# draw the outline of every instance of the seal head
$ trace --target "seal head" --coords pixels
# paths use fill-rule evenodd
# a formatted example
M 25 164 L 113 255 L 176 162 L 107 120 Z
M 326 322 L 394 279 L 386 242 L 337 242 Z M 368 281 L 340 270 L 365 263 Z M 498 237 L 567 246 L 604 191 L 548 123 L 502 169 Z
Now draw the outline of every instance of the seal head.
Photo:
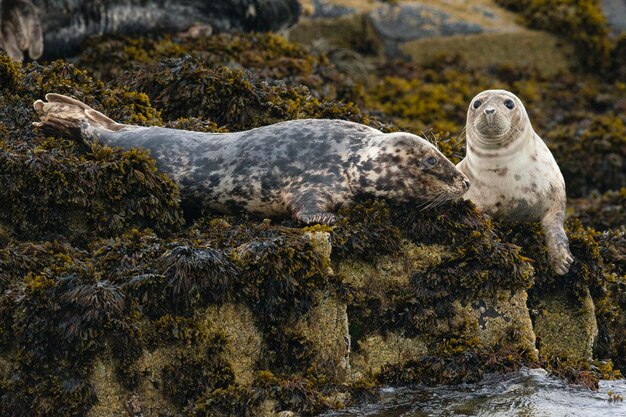
M 478 94 L 469 104 L 466 127 L 467 157 L 456 166 L 467 175 L 473 185 L 463 198 L 471 200 L 481 209 L 494 217 L 509 222 L 527 222 L 540 221 L 543 227 L 549 256 L 554 270 L 559 274 L 566 274 L 573 260 L 569 248 L 568 240 L 563 227 L 566 198 L 564 180 L 557 164 L 548 148 L 533 129 L 524 106 L 517 96 L 507 90 L 487 90 Z
M 495 150 L 505 148 L 510 145 L 517 139 L 524 138 L 528 128 L 532 129 L 529 118 L 524 106 L 517 96 L 505 90 L 487 90 L 477 95 L 470 104 L 468 111 L 466 127 L 475 149 L 479 148 L 483 150 L 491 149 Z
M 355 166 L 357 172 L 358 182 L 355 186 L 359 194 L 388 199 L 398 202 L 415 202 L 424 206 L 432 207 L 454 198 L 461 197 L 469 188 L 469 179 L 460 171 L 432 144 L 418 136 L 402 132 L 387 134 L 381 134 L 376 142 L 371 145 L 365 158 Z

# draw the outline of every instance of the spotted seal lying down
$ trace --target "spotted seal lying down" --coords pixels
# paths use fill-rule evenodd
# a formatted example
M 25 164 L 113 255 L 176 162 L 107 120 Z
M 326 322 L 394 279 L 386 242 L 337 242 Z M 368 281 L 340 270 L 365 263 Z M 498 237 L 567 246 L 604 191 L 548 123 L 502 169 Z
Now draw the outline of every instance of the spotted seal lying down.
M 358 197 L 381 197 L 397 202 L 414 202 L 418 204 L 437 204 L 462 196 L 470 186 L 467 178 L 428 141 L 408 133 L 384 133 L 367 126 L 347 121 L 307 119 L 284 122 L 241 132 L 212 134 L 156 127 L 143 127 L 120 124 L 75 99 L 57 94 L 47 94 L 45 102 L 38 100 L 33 104 L 41 119 L 35 126 L 48 127 L 88 142 L 96 139 L 105 145 L 149 150 L 159 169 L 167 174 L 179 185 L 184 203 L 227 213 L 246 212 L 263 216 L 291 216 L 304 223 L 333 223 L 336 217 L 332 212 L 342 205 L 352 202 Z

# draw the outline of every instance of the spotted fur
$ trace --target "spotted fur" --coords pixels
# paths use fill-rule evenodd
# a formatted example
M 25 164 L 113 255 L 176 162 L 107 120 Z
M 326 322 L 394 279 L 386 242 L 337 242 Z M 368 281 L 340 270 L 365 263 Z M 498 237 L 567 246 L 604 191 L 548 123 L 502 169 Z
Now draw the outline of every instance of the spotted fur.
M 471 102 L 468 111 L 466 130 L 467 155 L 456 167 L 468 176 L 472 185 L 463 198 L 471 200 L 480 208 L 492 216 L 512 222 L 525 222 L 540 221 L 543 227 L 549 256 L 554 270 L 559 274 L 567 273 L 573 260 L 569 248 L 568 240 L 563 227 L 566 199 L 564 179 L 557 164 L 548 148 L 532 127 L 527 112 L 518 97 L 506 90 L 487 90 L 478 94 Z M 514 106 L 511 110 L 504 104 L 508 100 L 512 101 Z M 477 101 L 481 104 L 475 107 Z
M 305 223 L 334 223 L 336 209 L 361 197 L 385 198 L 397 202 L 414 202 L 418 204 L 437 204 L 461 196 L 469 186 L 467 178 L 428 141 L 408 133 L 385 134 L 368 126 L 346 121 L 309 119 L 288 121 L 247 131 L 223 134 L 212 134 L 156 127 L 142 127 L 119 124 L 77 100 L 57 94 L 47 94 L 48 102 L 38 101 L 33 104 L 41 119 L 37 126 L 49 127 L 86 141 L 98 140 L 106 145 L 127 148 L 139 147 L 148 150 L 156 161 L 158 169 L 168 174 L 179 186 L 186 204 L 227 213 L 244 212 L 262 216 L 292 216 Z

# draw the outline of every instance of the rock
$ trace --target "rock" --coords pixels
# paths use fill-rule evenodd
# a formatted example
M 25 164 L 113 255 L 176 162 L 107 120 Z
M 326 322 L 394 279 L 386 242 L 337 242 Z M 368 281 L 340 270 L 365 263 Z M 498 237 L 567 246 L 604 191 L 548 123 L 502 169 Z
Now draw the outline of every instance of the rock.
M 345 301 L 341 301 L 336 295 L 327 293 L 319 293 L 314 303 L 314 307 L 309 311 L 294 324 L 295 331 L 306 336 L 307 340 L 312 343 L 312 347 L 315 353 L 313 359 L 317 369 L 336 382 L 343 382 L 349 374 L 350 368 L 350 338 L 348 326 L 347 305 Z M 330 236 L 328 232 L 308 232 L 305 234 L 314 244 L 317 252 L 330 260 L 331 251 Z
M 444 52 L 451 56 L 460 56 L 469 68 L 487 68 L 498 65 L 521 66 L 535 69 L 544 76 L 552 76 L 567 70 L 571 64 L 574 51 L 572 46 L 561 41 L 555 36 L 546 32 L 528 30 L 524 29 L 518 32 L 505 32 L 501 33 L 487 32 L 470 36 L 459 35 L 453 36 L 417 39 L 403 43 L 399 46 L 399 50 L 402 55 L 409 56 L 415 64 L 432 62 Z
M 603 13 L 611 30 L 614 35 L 618 35 L 621 33 L 626 31 L 626 0 L 602 0 L 601 4 Z
M 252 383 L 256 363 L 262 350 L 262 336 L 255 324 L 252 312 L 244 305 L 230 303 L 220 306 L 210 306 L 205 313 L 197 317 L 210 332 L 216 332 L 226 336 L 228 345 L 225 355 L 235 374 L 236 382 L 243 385 L 248 385 Z
M 493 0 L 481 0 L 474 2 L 405 1 L 381 5 L 375 2 L 360 2 L 349 0 L 304 1 L 304 7 L 311 10 L 311 17 L 305 17 L 288 31 L 289 38 L 294 41 L 315 46 L 324 45 L 321 49 L 328 53 L 334 50 L 350 49 L 363 55 L 355 65 L 368 64 L 368 58 L 381 59 L 386 56 L 396 58 L 409 58 L 418 65 L 431 62 L 443 54 L 462 57 L 473 68 L 488 68 L 495 65 L 525 66 L 536 69 L 543 75 L 550 76 L 566 70 L 573 61 L 574 51 L 571 45 L 546 32 L 530 30 L 520 26 L 517 16 L 495 4 Z M 325 7 L 342 11 L 327 16 L 315 15 L 317 1 Z
M 56 1 L 27 1 L 16 2 L 0 0 L 3 12 L 0 16 L 0 27 L 9 30 L 13 36 L 0 36 L 0 45 L 13 59 L 22 60 L 22 50 L 29 49 L 30 58 L 37 59 L 42 55 L 47 59 L 72 56 L 88 36 L 109 34 L 126 35 L 166 32 L 174 33 L 186 31 L 198 23 L 210 26 L 212 31 L 277 31 L 287 28 L 298 21 L 301 11 L 301 7 L 297 0 L 248 0 L 181 1 L 128 3 L 114 0 L 100 0 L 87 3 Z M 31 30 L 19 30 L 24 26 Z
M 496 291 L 495 295 L 471 297 L 465 301 L 453 301 L 449 315 L 417 316 L 416 323 L 429 319 L 434 322 L 413 328 L 405 324 L 403 329 L 391 329 L 359 330 L 353 334 L 356 338 L 354 351 L 351 356 L 352 372 L 357 375 L 376 375 L 386 365 L 402 367 L 405 363 L 417 360 L 428 354 L 431 346 L 452 335 L 460 339 L 478 338 L 480 345 L 488 351 L 505 342 L 512 351 L 525 351 L 536 357 L 535 340 L 532 324 L 526 304 L 527 294 L 525 290 L 512 292 L 506 289 Z M 403 307 L 396 304 L 398 294 L 410 294 L 415 290 L 411 283 L 413 274 L 438 265 L 449 255 L 443 245 L 417 245 L 405 241 L 397 254 L 382 256 L 371 262 L 361 261 L 343 262 L 339 269 L 349 284 L 363 292 L 366 300 L 380 300 L 371 305 L 379 304 L 380 311 L 401 313 L 403 309 L 411 309 L 415 307 Z M 358 322 L 358 317 L 350 316 L 351 327 Z M 437 306 L 429 306 L 430 313 L 437 311 Z M 378 314 L 376 310 L 368 314 Z M 363 301 L 368 305 L 373 302 Z
M 102 356 L 95 361 L 91 378 L 91 381 L 98 397 L 98 402 L 90 409 L 88 417 L 104 417 L 113 415 L 126 416 L 126 408 L 124 403 L 126 398 L 126 393 L 124 389 L 120 384 L 116 382 L 113 362 L 110 356 Z
M 166 383 L 163 379 L 163 371 L 165 367 L 177 364 L 177 358 L 196 354 L 206 340 L 199 340 L 189 344 L 160 347 L 153 351 L 145 350 L 137 365 L 138 374 L 142 376 L 133 398 L 128 398 L 128 392 L 118 381 L 115 374 L 115 362 L 107 355 L 95 360 L 91 380 L 99 402 L 90 410 L 89 417 L 95 417 L 117 415 L 123 415 L 129 408 L 129 401 L 138 406 L 144 416 L 152 416 L 165 411 L 175 416 L 177 407 L 164 396 L 163 388 Z M 233 371 L 237 383 L 244 386 L 252 385 L 256 362 L 262 351 L 262 337 L 255 325 L 253 316 L 246 306 L 237 304 L 226 304 L 221 306 L 210 305 L 205 311 L 197 313 L 194 320 L 202 331 L 208 335 L 223 334 L 228 344 L 223 357 Z
M 287 36 L 291 41 L 312 46 L 325 52 L 329 53 L 335 50 L 344 50 L 364 53 L 382 58 L 384 54 L 383 42 L 375 31 L 366 15 L 359 13 L 333 18 L 304 19 L 292 29 L 288 31 Z
M 355 12 L 354 8 L 332 3 L 327 0 L 312 0 L 312 8 L 313 10 L 311 16 L 313 18 L 333 18 L 351 14 Z
M 503 340 L 508 340 L 510 335 L 515 332 L 519 334 L 517 341 L 509 341 L 512 348 L 523 349 L 536 354 L 536 339 L 532 323 L 527 306 L 527 291 L 512 292 L 503 290 L 497 292 L 496 296 L 477 300 L 471 303 L 471 311 L 478 321 L 479 337 L 483 346 L 494 346 Z
M 483 32 L 484 28 L 477 23 L 456 19 L 448 13 L 430 6 L 413 4 L 403 4 L 399 5 L 386 5 L 376 9 L 368 14 L 374 28 L 380 35 L 387 46 L 387 53 L 396 54 L 394 46 L 400 43 L 416 39 L 463 34 L 474 34 Z
M 598 326 L 596 320 L 594 303 L 587 289 L 582 300 L 577 300 L 570 288 L 562 287 L 536 296 L 534 302 L 535 307 L 534 330 L 539 342 L 539 352 L 543 355 L 552 355 L 562 357 L 569 357 L 591 359 L 593 352 L 593 345 L 598 333 Z
M 127 403 L 127 407 L 126 407 L 128 412 L 131 417 L 143 417 L 142 411 L 141 404 L 137 395 L 133 394 L 130 399 Z
M 313 308 L 295 324 L 295 330 L 305 335 L 308 341 L 312 343 L 312 347 L 315 353 L 313 358 L 316 368 L 327 376 L 337 382 L 345 381 L 350 371 L 350 351 L 351 345 L 346 303 L 341 301 L 334 296 L 326 294 L 320 295 Z
M 405 241 L 398 253 L 379 257 L 369 262 L 358 260 L 341 262 L 338 271 L 344 276 L 347 283 L 365 294 L 367 298 L 380 300 L 380 310 L 389 307 L 394 302 L 391 297 L 392 291 L 409 291 L 410 279 L 412 273 L 423 270 L 431 266 L 439 264 L 445 255 L 445 247 L 436 245 L 418 245 Z M 353 375 L 376 375 L 384 365 L 402 365 L 408 361 L 415 360 L 426 354 L 428 350 L 429 335 L 408 336 L 401 330 L 378 329 L 372 333 L 360 330 L 355 333 L 357 346 L 351 355 L 350 360 Z M 350 324 L 354 327 L 359 317 L 349 316 Z M 377 312 L 368 312 L 373 315 Z
M 165 348 L 152 352 L 145 352 L 139 363 L 138 367 L 142 375 L 141 381 L 134 394 L 128 396 L 128 390 L 121 385 L 115 376 L 115 364 L 109 355 L 104 355 L 95 361 L 90 381 L 93 386 L 98 402 L 89 410 L 88 417 L 128 416 L 129 402 L 134 400 L 135 403 L 141 404 L 141 413 L 146 416 L 152 416 L 161 413 L 172 415 L 177 414 L 177 407 L 165 398 L 158 388 L 161 384 L 160 372 L 163 365 L 170 363 L 175 354 L 173 349 Z
M 426 340 L 420 337 L 410 338 L 405 337 L 397 332 L 391 331 L 384 336 L 379 334 L 369 335 L 359 342 L 359 351 L 355 353 L 351 356 L 351 362 L 353 370 L 355 374 L 374 375 L 378 374 L 384 365 L 392 364 L 401 366 L 409 361 L 416 360 L 428 353 Z

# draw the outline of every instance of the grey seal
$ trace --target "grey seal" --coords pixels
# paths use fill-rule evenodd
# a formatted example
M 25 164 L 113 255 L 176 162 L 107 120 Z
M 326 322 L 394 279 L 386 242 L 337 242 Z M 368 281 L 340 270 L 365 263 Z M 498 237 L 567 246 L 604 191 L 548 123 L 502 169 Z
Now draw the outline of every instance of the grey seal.
M 517 96 L 507 90 L 487 90 L 480 93 L 472 100 L 468 110 L 466 129 L 466 157 L 456 166 L 469 177 L 472 186 L 463 197 L 474 202 L 480 209 L 494 217 L 514 223 L 540 221 L 544 232 L 548 255 L 554 272 L 561 275 L 567 273 L 573 260 L 563 225 L 565 215 L 566 195 L 564 179 L 552 154 L 541 138 L 534 131 L 525 108 Z
M 146 149 L 156 161 L 158 169 L 167 174 L 179 185 L 185 205 L 227 213 L 244 212 L 262 216 L 278 217 L 290 215 L 304 223 L 333 223 L 337 217 L 332 213 L 343 205 L 351 203 L 362 197 L 383 198 L 395 202 L 405 202 L 431 206 L 459 197 L 469 189 L 468 179 L 433 145 L 417 135 L 398 132 L 388 134 L 367 126 L 342 120 L 312 119 L 293 120 L 235 133 L 206 133 L 156 127 L 144 127 L 120 124 L 76 99 L 56 94 L 46 94 L 47 103 L 38 99 L 33 105 L 41 120 L 34 125 L 50 128 L 89 143 L 95 140 L 109 146 Z
M 277 31 L 285 29 L 297 22 L 301 13 L 301 7 L 298 0 L 96 0 L 85 1 L 64 0 L 0 0 L 0 47 L 15 60 L 23 60 L 23 51 L 27 51 L 31 59 L 43 58 L 48 59 L 73 56 L 78 51 L 82 42 L 89 36 L 114 34 L 123 35 L 145 35 L 149 33 L 180 33 L 200 27 L 216 32 L 233 31 Z

